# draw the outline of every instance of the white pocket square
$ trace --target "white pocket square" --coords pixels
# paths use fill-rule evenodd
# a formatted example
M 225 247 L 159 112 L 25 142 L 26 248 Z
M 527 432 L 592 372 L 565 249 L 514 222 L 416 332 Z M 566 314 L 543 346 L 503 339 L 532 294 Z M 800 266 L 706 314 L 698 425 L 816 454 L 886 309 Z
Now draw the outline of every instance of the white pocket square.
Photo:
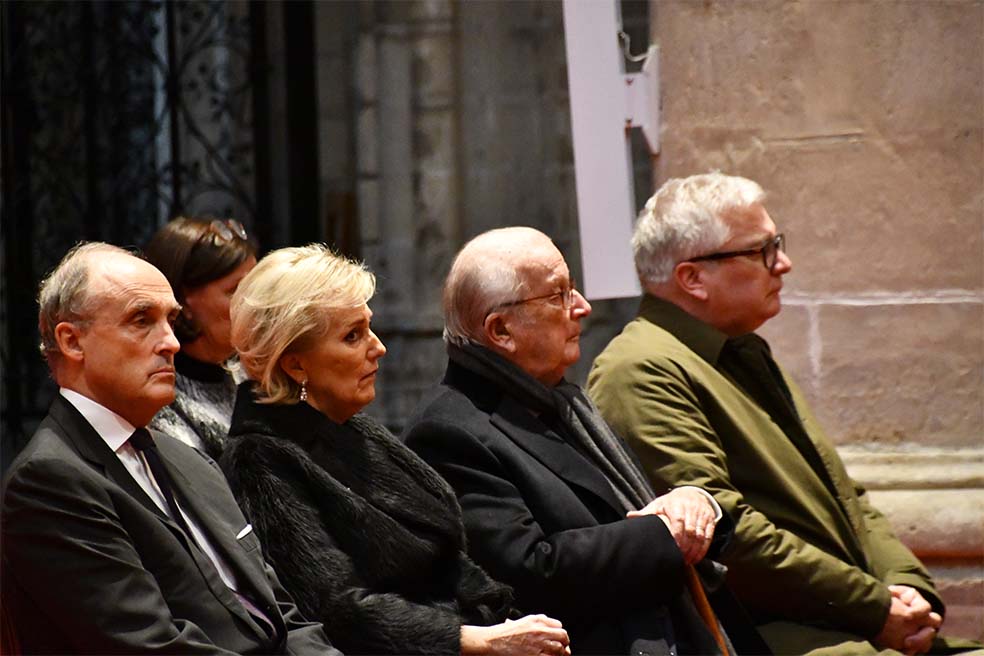
M 241 539 L 247 535 L 252 532 L 253 528 L 251 524 L 247 524 L 244 528 L 240 530 L 236 537 L 237 540 Z

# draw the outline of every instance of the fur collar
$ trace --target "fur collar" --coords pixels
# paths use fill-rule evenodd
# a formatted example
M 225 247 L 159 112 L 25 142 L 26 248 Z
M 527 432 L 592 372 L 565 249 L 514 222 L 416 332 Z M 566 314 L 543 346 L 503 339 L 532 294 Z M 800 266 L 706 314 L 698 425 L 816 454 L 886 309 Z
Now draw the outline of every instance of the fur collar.
M 397 439 L 384 426 L 365 415 L 357 415 L 340 426 L 307 404 L 273 405 L 256 403 L 246 382 L 240 388 L 233 416 L 227 458 L 242 475 L 300 478 L 325 521 L 332 523 L 331 532 L 347 553 L 359 553 L 372 577 L 380 582 L 404 579 L 408 574 L 425 576 L 441 567 L 437 562 L 466 550 L 460 509 L 454 493 L 439 475 Z M 262 449 L 262 455 L 249 452 Z

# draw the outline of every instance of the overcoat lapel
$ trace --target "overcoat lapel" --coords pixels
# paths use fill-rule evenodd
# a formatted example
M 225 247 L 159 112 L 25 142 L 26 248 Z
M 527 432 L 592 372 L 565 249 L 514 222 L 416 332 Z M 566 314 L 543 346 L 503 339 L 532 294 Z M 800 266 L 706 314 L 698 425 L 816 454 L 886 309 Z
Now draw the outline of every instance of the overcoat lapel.
M 731 400 L 742 403 L 743 415 L 755 418 L 768 449 L 799 482 L 800 488 L 816 490 L 809 495 L 812 504 L 821 504 L 836 524 L 831 531 L 838 537 L 842 547 L 859 567 L 867 569 L 868 563 L 864 548 L 859 537 L 864 531 L 863 518 L 856 512 L 843 491 L 851 485 L 845 472 L 839 477 L 835 469 L 836 457 L 827 452 L 807 427 L 807 422 L 814 422 L 795 385 L 787 379 L 792 394 L 796 415 L 790 431 L 785 431 L 773 418 L 765 408 L 730 376 L 721 372 L 716 372 L 730 385 L 734 395 Z
M 777 377 L 790 393 L 792 403 L 784 415 L 791 430 L 787 433 L 762 404 L 731 375 L 717 366 L 727 337 L 671 303 L 645 295 L 640 308 L 640 320 L 650 334 L 646 338 L 650 343 L 681 350 L 675 355 L 687 361 L 698 385 L 707 389 L 710 398 L 722 407 L 731 407 L 736 416 L 748 417 L 755 423 L 749 434 L 755 435 L 753 445 L 766 451 L 797 484 L 789 491 L 807 499 L 810 507 L 819 503 L 837 525 L 830 528 L 830 534 L 835 536 L 846 557 L 864 569 L 868 567 L 865 547 L 860 536 L 865 535 L 864 522 L 853 500 L 853 484 L 832 448 L 823 444 L 822 432 L 795 383 L 773 359 L 775 371 L 766 373 L 770 377 Z
M 525 407 L 508 395 L 504 395 L 489 420 L 514 442 L 560 478 L 599 497 L 619 515 L 623 514 L 623 510 L 606 478 L 574 448 L 536 417 Z

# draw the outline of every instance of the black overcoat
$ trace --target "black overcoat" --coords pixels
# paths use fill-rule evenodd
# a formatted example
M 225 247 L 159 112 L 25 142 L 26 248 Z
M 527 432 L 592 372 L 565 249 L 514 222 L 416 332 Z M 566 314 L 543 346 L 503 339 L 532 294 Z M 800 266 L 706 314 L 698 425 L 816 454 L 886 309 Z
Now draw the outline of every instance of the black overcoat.
M 574 654 L 671 654 L 679 647 L 673 632 L 676 605 L 685 589 L 683 557 L 664 523 L 656 515 L 627 519 L 604 474 L 521 402 L 488 380 L 451 361 L 443 382 L 421 405 L 404 432 L 405 443 L 444 476 L 456 492 L 464 515 L 470 555 L 493 576 L 514 587 L 517 606 L 524 612 L 543 612 L 564 622 Z M 730 518 L 721 522 L 715 541 L 719 544 L 730 534 Z

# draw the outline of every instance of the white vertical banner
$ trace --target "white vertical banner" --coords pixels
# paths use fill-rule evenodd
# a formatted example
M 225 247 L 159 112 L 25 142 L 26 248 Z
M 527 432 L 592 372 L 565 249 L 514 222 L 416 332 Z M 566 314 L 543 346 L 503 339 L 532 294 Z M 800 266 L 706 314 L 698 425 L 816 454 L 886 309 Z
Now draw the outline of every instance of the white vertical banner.
M 585 297 L 592 299 L 617 298 L 639 295 L 640 290 L 633 263 L 630 241 L 635 212 L 630 148 L 626 133 L 628 113 L 626 83 L 618 35 L 620 28 L 617 0 L 564 0 L 563 5 L 572 124 L 579 226 Z

